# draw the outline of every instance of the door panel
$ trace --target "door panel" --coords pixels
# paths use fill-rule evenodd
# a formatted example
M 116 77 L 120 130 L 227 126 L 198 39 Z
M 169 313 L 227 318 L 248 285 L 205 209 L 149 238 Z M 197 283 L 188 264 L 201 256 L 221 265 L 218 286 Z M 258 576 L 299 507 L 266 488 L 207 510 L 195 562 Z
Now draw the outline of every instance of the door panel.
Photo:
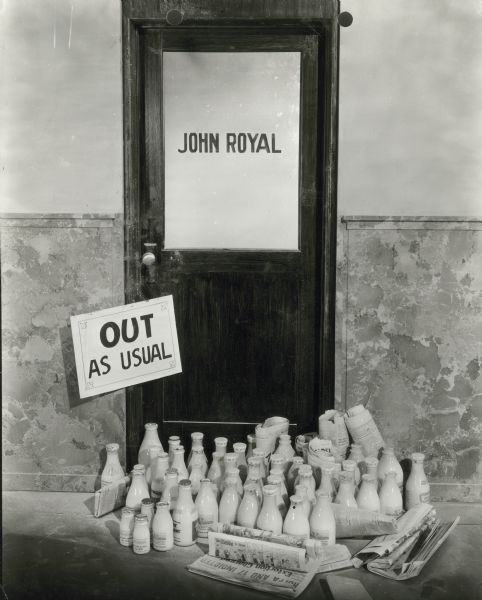
M 227 27 L 210 29 L 149 27 L 137 29 L 136 46 L 138 57 L 134 111 L 139 117 L 133 128 L 139 135 L 128 138 L 134 153 L 127 157 L 130 167 L 138 176 L 134 186 L 138 191 L 136 222 L 127 222 L 128 245 L 134 241 L 138 257 L 143 241 L 156 244 L 157 263 L 151 268 L 127 269 L 129 301 L 173 294 L 183 373 L 143 385 L 129 393 L 128 417 L 130 456 L 132 462 L 141 435 L 143 422 L 153 420 L 159 423 L 163 435 L 180 434 L 189 448 L 188 436 L 193 430 L 205 431 L 208 449 L 215 435 L 227 435 L 232 442 L 241 439 L 268 416 L 279 415 L 290 418 L 291 433 L 312 430 L 322 407 L 320 382 L 328 376 L 321 366 L 326 348 L 322 329 L 327 327 L 324 316 L 331 301 L 326 295 L 328 276 L 324 252 L 327 241 L 325 220 L 326 118 L 331 117 L 325 101 L 332 87 L 326 71 L 329 35 L 324 28 L 303 27 L 269 28 L 264 26 L 235 29 Z M 237 249 L 235 240 L 232 248 L 165 248 L 165 164 L 166 146 L 163 98 L 163 58 L 168 52 L 186 52 L 273 53 L 298 53 L 300 58 L 299 155 L 296 196 L 290 199 L 297 205 L 298 242 L 288 241 L 286 250 L 270 247 Z M 136 236 L 128 228 L 138 228 Z M 169 202 L 175 202 L 175 194 L 169 197 Z

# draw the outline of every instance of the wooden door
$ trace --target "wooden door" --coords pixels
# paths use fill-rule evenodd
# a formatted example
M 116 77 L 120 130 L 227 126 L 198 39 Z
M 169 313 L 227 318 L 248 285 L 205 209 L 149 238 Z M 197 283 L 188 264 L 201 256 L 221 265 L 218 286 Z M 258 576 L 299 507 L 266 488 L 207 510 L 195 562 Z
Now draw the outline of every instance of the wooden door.
M 205 23 L 206 12 L 197 11 L 189 19 L 179 11 L 169 16 L 177 25 L 158 19 L 147 19 L 145 4 L 125 8 L 124 61 L 126 92 L 126 302 L 173 294 L 183 373 L 130 389 L 127 397 L 128 461 L 134 463 L 145 421 L 159 422 L 162 435 L 180 434 L 188 448 L 191 431 L 204 431 L 208 447 L 216 435 L 226 435 L 231 441 L 242 440 L 263 419 L 276 415 L 289 417 L 292 433 L 314 430 L 319 413 L 333 403 L 333 362 L 334 226 L 336 218 L 334 191 L 336 112 L 336 31 L 333 8 L 327 2 L 322 16 L 318 5 L 312 23 L 298 20 L 294 2 L 279 2 L 294 13 L 272 21 L 257 7 L 258 20 L 232 8 L 228 15 L 211 2 L 211 18 Z M 261 219 L 234 176 L 232 192 L 237 199 L 225 216 L 231 229 L 224 242 L 207 236 L 204 242 L 198 242 L 196 229 L 190 234 L 182 230 L 182 222 L 196 225 L 189 208 L 175 211 L 185 198 L 172 190 L 185 190 L 195 173 L 192 169 L 173 176 L 167 160 L 172 101 L 167 91 L 170 73 L 179 78 L 179 64 L 213 64 L 219 56 L 220 64 L 245 65 L 262 61 L 268 53 L 275 63 L 284 57 L 299 57 L 299 106 L 297 175 L 296 188 L 287 194 L 293 215 L 286 240 Z M 202 138 L 187 131 L 176 152 L 185 153 L 189 139 L 191 152 L 218 151 L 224 136 Z M 140 263 L 145 244 L 155 244 L 156 263 L 148 268 Z M 275 137 L 267 134 L 259 152 L 279 152 Z M 238 228 L 251 226 L 255 241 L 238 243 Z M 219 186 L 229 194 L 225 173 L 219 172 Z M 228 142 L 241 144 L 247 141 L 238 134 Z M 170 213 L 182 215 L 180 227 Z M 196 112 L 196 99 L 185 105 Z M 260 192 L 260 198 L 270 194 L 270 187 Z M 216 175 L 212 173 L 212 189 L 216 189 Z M 202 92 L 197 102 L 204 102 L 206 92 Z M 271 234 L 278 240 L 271 243 L 266 241 Z M 277 220 L 275 197 L 272 212 Z M 242 150 L 240 145 L 227 150 Z

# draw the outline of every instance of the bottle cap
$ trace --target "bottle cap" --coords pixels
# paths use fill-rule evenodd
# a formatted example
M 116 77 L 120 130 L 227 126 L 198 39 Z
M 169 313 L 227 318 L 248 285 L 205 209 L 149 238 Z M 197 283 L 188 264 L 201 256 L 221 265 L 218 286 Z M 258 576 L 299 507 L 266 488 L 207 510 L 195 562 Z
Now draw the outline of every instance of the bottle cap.
M 269 484 L 264 486 L 263 487 L 263 494 L 268 496 L 272 496 L 277 494 L 278 492 L 278 487 L 275 485 Z
M 234 452 L 229 452 L 224 455 L 224 460 L 226 464 L 227 464 L 231 463 L 236 464 L 238 458 L 236 453 Z
M 243 442 L 238 442 L 233 444 L 233 449 L 235 453 L 244 453 L 246 450 L 247 445 Z
M 283 443 L 291 443 L 291 436 L 288 434 L 281 434 L 280 437 L 280 442 Z
M 158 429 L 158 424 L 156 423 L 146 423 L 145 425 L 145 429 L 148 430 L 153 430 Z
M 312 473 L 312 468 L 310 465 L 306 464 L 302 464 L 299 468 L 299 473 L 302 475 L 311 475 Z
M 110 443 L 106 445 L 106 451 L 110 453 L 111 452 L 117 452 L 119 449 L 119 444 L 117 443 Z
M 141 473 L 145 473 L 145 466 L 142 464 L 135 464 L 132 471 L 137 473 L 137 472 Z
M 191 439 L 194 440 L 202 440 L 204 436 L 205 435 L 201 432 L 192 432 L 191 435 Z
M 365 464 L 368 466 L 374 467 L 377 466 L 379 461 L 378 460 L 376 457 L 370 456 L 365 459 Z
M 270 458 L 271 465 L 281 465 L 285 463 L 286 461 L 285 457 L 277 453 L 273 454 L 272 454 Z
M 188 479 L 181 479 L 183 480 L 179 481 L 179 485 L 180 487 L 189 488 L 191 487 L 191 481 Z
M 342 461 L 342 466 L 343 470 L 348 471 L 350 472 L 355 470 L 356 468 L 356 462 L 352 460 L 346 460 Z
M 375 476 L 367 473 L 366 473 L 362 475 L 362 481 L 375 482 Z
M 293 494 L 290 498 L 291 503 L 296 504 L 301 503 L 303 500 L 304 499 L 300 496 L 296 494 L 294 496 Z
M 214 441 L 216 446 L 227 446 L 228 440 L 226 437 L 218 437 L 214 439 Z
M 256 438 L 255 434 L 248 434 L 247 437 L 248 442 L 252 444 L 255 443 Z
M 184 447 L 182 446 L 178 446 L 173 449 L 173 453 L 179 455 L 184 454 Z
M 156 503 L 157 508 L 164 507 L 170 507 L 170 503 L 169 502 L 164 500 L 161 500 Z
M 425 455 L 422 453 L 412 453 L 411 457 L 414 462 L 423 462 L 425 458 Z
M 266 455 L 265 450 L 264 450 L 260 448 L 255 448 L 253 451 L 253 456 L 264 459 Z
M 294 465 L 295 464 L 302 465 L 304 462 L 303 458 L 300 456 L 294 456 L 292 460 L 292 464 Z
M 155 499 L 151 498 L 144 498 L 143 500 L 142 498 L 141 504 L 145 506 L 154 506 L 155 504 Z
M 178 470 L 174 468 L 170 467 L 172 468 L 167 469 L 165 473 L 165 477 L 167 477 L 171 478 L 176 477 L 177 479 L 178 474 Z
M 180 442 L 180 440 L 179 436 L 175 435 L 170 435 L 168 439 L 168 442 Z
M 140 513 L 139 513 L 135 515 L 135 520 L 139 522 L 147 521 L 148 519 L 148 515 Z
M 131 516 L 129 515 L 134 515 L 136 514 L 136 510 L 132 508 L 127 507 L 123 507 L 121 511 L 121 514 Z
M 244 486 L 244 491 L 247 492 L 252 492 L 256 493 L 258 487 L 257 483 L 253 483 L 246 483 Z

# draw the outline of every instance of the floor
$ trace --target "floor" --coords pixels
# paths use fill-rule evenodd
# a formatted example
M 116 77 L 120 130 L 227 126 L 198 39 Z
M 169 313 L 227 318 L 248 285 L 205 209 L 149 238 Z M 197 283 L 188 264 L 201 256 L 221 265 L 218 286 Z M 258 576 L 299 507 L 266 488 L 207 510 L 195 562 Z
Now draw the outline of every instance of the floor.
M 185 567 L 203 553 L 203 548 L 197 545 L 189 549 L 175 548 L 166 554 L 153 551 L 140 557 L 118 544 L 119 514 L 115 513 L 97 519 L 92 516 L 92 498 L 91 494 L 39 492 L 3 492 L 3 596 L 9 600 L 37 599 L 102 600 L 184 599 L 213 600 L 228 598 L 232 600 L 267 600 L 268 595 L 208 579 L 188 572 Z M 373 600 L 482 600 L 482 504 L 436 504 L 438 514 L 446 521 L 461 515 L 460 524 L 417 578 L 404 582 L 390 581 L 361 569 L 350 569 L 336 573 L 361 580 Z M 317 575 L 300 597 L 301 600 L 329 600 L 330 596 L 322 584 L 325 575 Z M 359 541 L 346 542 L 352 552 L 364 544 Z

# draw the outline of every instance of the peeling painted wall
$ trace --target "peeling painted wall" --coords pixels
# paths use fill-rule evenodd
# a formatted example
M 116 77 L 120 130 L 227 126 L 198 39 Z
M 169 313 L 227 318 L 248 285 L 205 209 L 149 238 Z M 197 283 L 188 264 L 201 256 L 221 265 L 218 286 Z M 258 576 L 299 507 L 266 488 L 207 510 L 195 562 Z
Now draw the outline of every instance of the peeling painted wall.
M 341 407 L 362 403 L 371 410 L 386 440 L 392 440 L 401 459 L 407 458 L 412 451 L 423 451 L 427 457 L 427 469 L 436 497 L 452 500 L 482 500 L 482 220 L 467 221 L 387 220 L 372 218 L 354 218 L 340 224 L 338 256 L 337 323 L 337 368 L 336 403 Z
M 124 456 L 125 438 L 125 399 L 123 391 L 88 399 L 79 399 L 70 326 L 70 315 L 123 304 L 123 229 L 121 219 L 93 216 L 53 218 L 36 214 L 35 218 L 1 218 L 2 288 L 2 333 L 3 489 L 25 489 L 91 491 L 99 481 L 99 475 L 105 461 L 105 443 L 116 441 L 120 444 Z

